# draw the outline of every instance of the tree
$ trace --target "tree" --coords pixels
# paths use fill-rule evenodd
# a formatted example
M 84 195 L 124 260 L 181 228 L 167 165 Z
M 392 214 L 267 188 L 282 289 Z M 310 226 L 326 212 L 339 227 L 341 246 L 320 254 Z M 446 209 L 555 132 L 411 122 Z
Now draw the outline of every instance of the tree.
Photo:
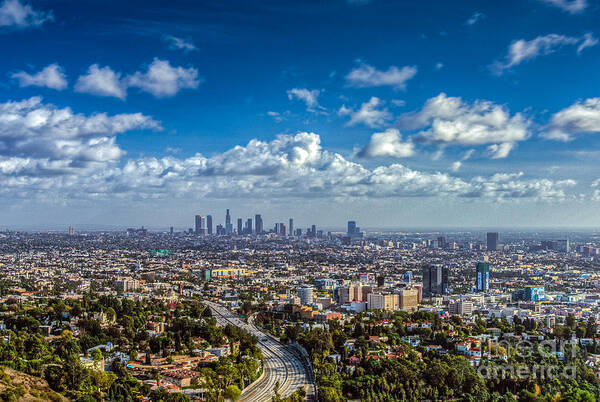
M 225 390 L 223 396 L 228 399 L 230 399 L 234 401 L 236 401 L 240 398 L 242 393 L 240 389 L 235 385 L 229 385 Z

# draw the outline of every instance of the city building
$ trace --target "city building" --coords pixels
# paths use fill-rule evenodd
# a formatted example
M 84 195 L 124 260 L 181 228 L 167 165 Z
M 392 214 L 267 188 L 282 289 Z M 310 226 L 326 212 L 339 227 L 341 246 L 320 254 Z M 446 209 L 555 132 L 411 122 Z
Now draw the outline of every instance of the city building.
M 424 266 L 422 271 L 423 275 L 423 296 L 430 296 L 436 294 L 444 294 L 448 292 L 449 286 L 449 270 L 448 268 L 438 264 L 433 265 L 429 264 Z
M 313 303 L 313 288 L 311 287 L 304 287 L 298 289 L 298 296 L 300 299 L 301 305 L 305 306 L 312 305 Z
M 499 236 L 498 232 L 488 232 L 487 235 L 487 250 L 490 251 L 496 251 L 498 248 L 498 244 Z
M 207 233 L 208 235 L 212 235 L 213 233 L 213 224 L 212 215 L 207 215 L 206 217 Z
M 202 215 L 196 215 L 195 218 L 195 234 L 198 235 L 204 235 L 205 233 L 205 223 L 206 221 L 204 216 Z
M 489 285 L 490 273 L 489 262 L 478 262 L 476 265 L 476 291 L 481 292 L 489 292 Z
M 460 300 L 449 303 L 449 313 L 455 315 L 471 315 L 473 311 L 473 303 L 469 301 L 465 301 Z
M 262 234 L 264 230 L 263 227 L 263 223 L 262 218 L 260 214 L 256 214 L 255 217 L 255 228 L 256 234 Z

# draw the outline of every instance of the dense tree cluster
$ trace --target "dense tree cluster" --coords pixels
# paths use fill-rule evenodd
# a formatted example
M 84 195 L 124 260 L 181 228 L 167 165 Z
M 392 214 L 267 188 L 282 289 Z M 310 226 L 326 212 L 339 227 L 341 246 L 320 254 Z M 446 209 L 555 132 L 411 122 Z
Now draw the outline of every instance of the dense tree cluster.
M 429 313 L 419 312 L 410 315 L 404 312 L 392 313 L 380 311 L 360 314 L 344 324 L 331 322 L 328 329 L 316 328 L 303 332 L 299 326 L 286 326 L 285 336 L 290 339 L 296 338 L 307 350 L 312 359 L 317 379 L 320 400 L 327 402 L 353 400 L 375 401 L 436 400 L 484 401 L 592 401 L 600 400 L 600 381 L 594 372 L 584 363 L 588 350 L 575 346 L 574 353 L 567 349 L 564 359 L 559 360 L 556 355 L 531 354 L 523 355 L 512 348 L 500 350 L 503 359 L 482 359 L 481 366 L 476 367 L 456 351 L 455 344 L 471 336 L 488 332 L 488 328 L 500 328 L 507 332 L 518 333 L 533 332 L 536 328 L 534 320 L 517 320 L 509 324 L 506 319 L 493 319 L 485 321 L 478 317 L 474 325 L 464 325 L 459 317 L 443 320 Z M 570 317 L 564 326 L 556 326 L 554 337 L 558 339 L 577 331 L 582 335 L 589 331 L 596 331 L 593 322 L 578 322 Z M 434 344 L 442 346 L 449 352 L 441 355 L 422 346 L 414 347 L 400 339 L 406 335 L 418 336 L 422 345 Z M 405 323 L 421 323 L 427 321 L 433 328 L 417 328 L 409 331 Z M 555 377 L 540 375 L 540 367 L 554 366 Z M 386 338 L 386 346 L 379 342 L 369 342 L 369 337 L 374 335 Z M 537 375 L 519 375 L 520 371 L 538 369 Z M 351 352 L 345 345 L 346 341 L 352 338 L 354 347 Z M 384 353 L 391 346 L 394 351 L 393 357 Z M 446 334 L 450 329 L 455 335 L 450 338 Z M 597 344 L 590 347 L 595 352 Z
M 178 354 L 197 354 L 207 347 L 228 343 L 235 354 L 209 363 L 201 363 L 197 369 L 200 375 L 196 380 L 195 385 L 207 390 L 209 400 L 238 399 L 242 389 L 260 376 L 263 356 L 256 345 L 257 339 L 245 331 L 232 326 L 218 327 L 208 308 L 195 300 L 183 302 L 173 306 L 159 300 L 135 301 L 108 295 L 85 294 L 80 300 L 40 299 L 34 304 L 11 301 L 2 306 L 6 328 L 2 333 L 4 342 L 0 342 L 0 365 L 45 379 L 53 390 L 73 400 L 86 401 L 102 400 L 121 401 L 132 401 L 138 396 L 146 396 L 155 401 L 176 401 L 189 399 L 186 395 L 169 393 L 163 390 L 152 390 L 137 379 L 116 358 L 110 370 L 105 372 L 81 365 L 81 355 L 90 358 L 95 365 L 119 352 L 134 358 L 139 351 L 168 358 Z M 164 324 L 163 333 L 150 336 L 146 326 L 152 321 Z M 95 347 L 109 342 L 116 346 L 113 351 L 105 351 Z M 52 328 L 52 334 L 43 334 L 43 328 Z M 73 324 L 78 332 L 76 337 L 73 332 Z M 198 346 L 197 339 L 204 339 Z

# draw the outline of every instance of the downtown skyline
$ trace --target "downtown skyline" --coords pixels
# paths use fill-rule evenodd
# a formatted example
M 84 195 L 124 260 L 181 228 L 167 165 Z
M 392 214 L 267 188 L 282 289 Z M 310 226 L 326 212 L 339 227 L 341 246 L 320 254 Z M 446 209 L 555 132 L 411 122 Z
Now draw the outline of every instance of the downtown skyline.
M 366 228 L 523 227 L 599 227 L 600 219 L 593 214 L 600 201 L 600 172 L 595 161 L 600 143 L 600 95 L 596 83 L 600 57 L 596 24 L 600 3 L 594 0 L 514 0 L 498 4 L 467 1 L 458 4 L 355 0 L 291 2 L 175 2 L 167 8 L 155 2 L 108 3 L 103 7 L 90 2 L 0 0 L 0 47 L 5 55 L 0 81 L 0 219 L 1 227 L 80 225 L 190 227 L 190 217 L 201 211 L 236 210 L 236 216 L 294 216 L 299 228 L 316 221 L 322 227 L 341 227 L 352 218 Z

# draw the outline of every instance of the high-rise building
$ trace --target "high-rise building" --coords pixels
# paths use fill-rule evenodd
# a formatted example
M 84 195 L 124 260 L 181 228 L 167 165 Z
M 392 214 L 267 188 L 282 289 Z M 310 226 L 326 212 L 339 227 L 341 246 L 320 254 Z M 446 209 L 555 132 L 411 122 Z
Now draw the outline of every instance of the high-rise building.
M 170 228 L 170 235 L 173 235 L 174 231 L 174 229 L 172 225 Z
M 300 299 L 301 305 L 306 306 L 313 304 L 313 288 L 311 287 L 304 287 L 298 289 L 298 296 Z
M 231 222 L 231 218 L 230 211 L 229 209 L 226 210 L 225 229 L 227 234 L 231 234 L 233 231 L 233 226 Z
M 204 235 L 205 233 L 205 217 L 202 215 L 196 215 L 195 218 L 195 234 L 198 235 Z
M 313 238 L 317 236 L 317 232 L 316 225 L 312 225 L 311 228 L 311 237 L 313 237 Z
M 476 265 L 476 291 L 481 292 L 485 292 L 489 291 L 489 284 L 490 268 L 488 262 L 478 262 Z
M 263 232 L 263 223 L 262 218 L 260 214 L 256 214 L 255 217 L 255 226 L 256 234 L 262 234 Z
M 352 236 L 355 233 L 356 229 L 356 222 L 354 221 L 348 221 L 347 224 L 347 232 L 348 236 Z
M 413 311 L 417 309 L 419 302 L 419 293 L 417 289 L 401 289 L 399 296 L 399 309 L 407 311 Z
M 74 236 L 75 234 L 75 230 L 73 226 L 69 226 L 69 236 Z
M 289 221 L 288 230 L 288 234 L 291 236 L 295 235 L 294 234 L 294 223 L 293 218 L 290 218 Z
M 430 296 L 436 294 L 444 294 L 448 292 L 449 284 L 449 269 L 438 264 L 436 265 L 425 265 L 423 268 L 423 294 L 426 296 Z
M 498 248 L 498 244 L 499 236 L 498 232 L 488 232 L 487 235 L 487 250 L 490 251 L 496 251 Z
M 282 236 L 286 236 L 286 227 L 284 223 L 280 223 L 279 226 L 279 234 Z
M 246 224 L 246 229 L 245 231 L 246 233 L 251 235 L 253 232 L 253 227 L 252 229 L 253 224 L 252 223 L 252 219 L 250 218 L 248 218 Z
M 438 248 L 445 248 L 446 245 L 446 241 L 444 236 L 439 236 L 437 240 L 438 244 Z
M 237 231 L 238 235 L 241 235 L 243 232 L 243 222 L 242 218 L 238 218 L 237 223 Z
M 213 233 L 213 226 L 212 215 L 207 215 L 206 219 L 207 229 L 207 233 L 208 235 L 212 235 Z
M 351 238 L 362 237 L 362 235 L 360 231 L 360 230 L 359 226 L 358 228 L 355 221 L 348 221 L 347 224 L 347 236 Z

